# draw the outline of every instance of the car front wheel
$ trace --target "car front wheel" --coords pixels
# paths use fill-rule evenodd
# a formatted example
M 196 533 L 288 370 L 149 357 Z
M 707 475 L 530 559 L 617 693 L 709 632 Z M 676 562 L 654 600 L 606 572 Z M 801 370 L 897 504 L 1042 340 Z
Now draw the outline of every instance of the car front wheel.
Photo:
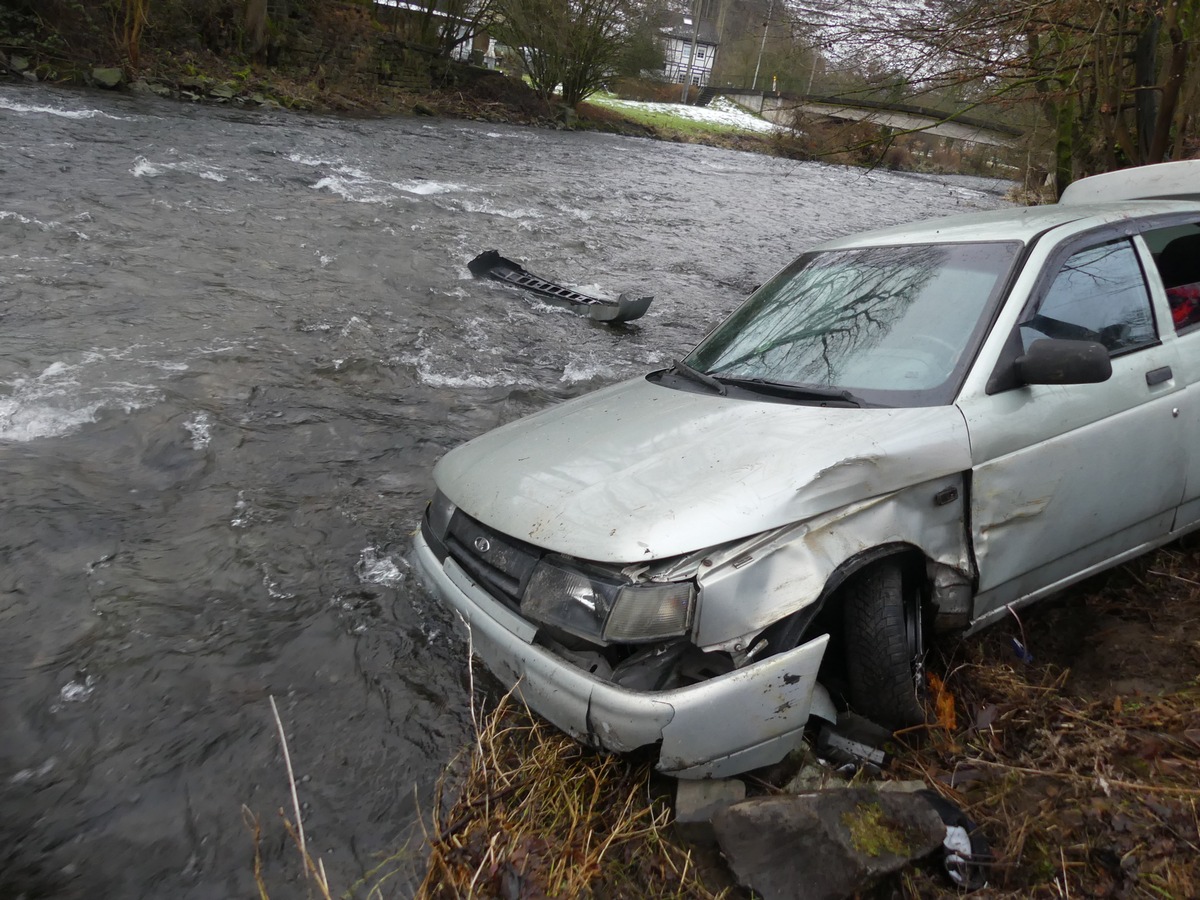
M 897 561 L 884 561 L 851 578 L 844 587 L 843 619 L 850 698 L 853 708 L 873 721 L 895 730 L 925 723 L 926 716 L 922 703 L 924 692 L 924 645 L 920 598 L 915 591 L 906 593 L 902 569 Z

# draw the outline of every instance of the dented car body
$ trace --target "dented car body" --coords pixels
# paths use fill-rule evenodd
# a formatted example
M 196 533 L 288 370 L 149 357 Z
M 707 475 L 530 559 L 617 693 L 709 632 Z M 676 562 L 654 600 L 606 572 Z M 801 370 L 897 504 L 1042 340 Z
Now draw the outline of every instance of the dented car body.
M 1200 522 L 1200 452 L 1200 389 L 1200 164 L 1180 163 L 1079 182 L 1057 206 L 962 216 L 855 236 L 806 253 L 757 291 L 681 363 L 513 422 L 451 451 L 435 469 L 436 490 L 414 547 L 427 584 L 469 624 L 474 652 L 537 711 L 582 742 L 619 752 L 657 745 L 661 770 L 683 777 L 725 776 L 776 762 L 799 742 L 811 717 L 833 720 L 846 705 L 898 727 L 913 719 L 926 634 L 979 628 L 1006 612 L 1191 530 Z

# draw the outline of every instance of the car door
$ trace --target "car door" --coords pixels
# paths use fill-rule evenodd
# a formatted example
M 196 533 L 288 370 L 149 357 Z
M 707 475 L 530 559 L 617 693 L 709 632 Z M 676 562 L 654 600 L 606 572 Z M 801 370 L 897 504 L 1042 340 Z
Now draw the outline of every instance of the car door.
M 972 443 L 970 529 L 978 573 L 975 621 L 1001 614 L 1006 604 L 1032 599 L 1151 544 L 1169 532 L 1184 489 L 1183 438 L 1174 403 L 1180 389 L 1173 347 L 1161 341 L 1142 264 L 1130 237 L 1078 237 L 1048 258 L 985 393 L 960 401 Z M 1035 340 L 1044 338 L 1091 339 L 1107 346 L 1113 373 L 1104 383 L 1073 385 L 1021 385 L 1012 364 Z
M 1194 529 L 1200 522 L 1200 382 L 1200 216 L 1194 215 L 1144 231 L 1141 236 L 1153 260 L 1158 278 L 1150 277 L 1152 290 L 1160 284 L 1177 338 L 1174 343 L 1176 355 L 1175 374 L 1184 390 L 1174 405 L 1180 410 L 1180 427 L 1188 454 L 1185 460 L 1185 482 L 1183 499 L 1173 527 L 1178 532 Z

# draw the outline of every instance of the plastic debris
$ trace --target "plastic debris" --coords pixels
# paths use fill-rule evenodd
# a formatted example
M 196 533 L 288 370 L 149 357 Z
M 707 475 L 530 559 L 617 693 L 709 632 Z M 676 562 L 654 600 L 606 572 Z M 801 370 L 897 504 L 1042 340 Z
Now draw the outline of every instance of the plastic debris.
M 935 791 L 926 789 L 918 793 L 929 802 L 946 826 L 946 835 L 943 844 L 943 864 L 947 875 L 954 884 L 969 890 L 978 890 L 987 886 L 987 870 L 994 862 L 994 857 L 978 825 L 970 819 L 953 803 Z
M 1033 663 L 1034 658 L 1022 641 L 1018 640 L 1015 636 L 1010 641 L 1016 656 L 1024 664 L 1028 665 Z

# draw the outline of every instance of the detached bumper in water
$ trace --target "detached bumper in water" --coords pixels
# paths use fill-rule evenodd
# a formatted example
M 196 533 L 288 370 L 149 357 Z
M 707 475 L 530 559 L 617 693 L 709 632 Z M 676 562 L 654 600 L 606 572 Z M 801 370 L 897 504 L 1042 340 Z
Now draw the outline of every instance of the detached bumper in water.
M 491 597 L 452 558 L 441 564 L 419 533 L 414 540 L 417 565 L 435 592 L 461 614 L 471 629 L 473 651 L 500 680 L 516 686 L 527 705 L 580 742 L 618 753 L 660 743 L 658 770 L 682 778 L 725 777 L 777 762 L 800 743 L 810 713 L 832 720 L 837 717 L 826 692 L 815 680 L 828 640 L 828 635 L 762 661 L 694 685 L 660 692 L 637 692 L 597 679 L 533 642 L 537 628 Z

